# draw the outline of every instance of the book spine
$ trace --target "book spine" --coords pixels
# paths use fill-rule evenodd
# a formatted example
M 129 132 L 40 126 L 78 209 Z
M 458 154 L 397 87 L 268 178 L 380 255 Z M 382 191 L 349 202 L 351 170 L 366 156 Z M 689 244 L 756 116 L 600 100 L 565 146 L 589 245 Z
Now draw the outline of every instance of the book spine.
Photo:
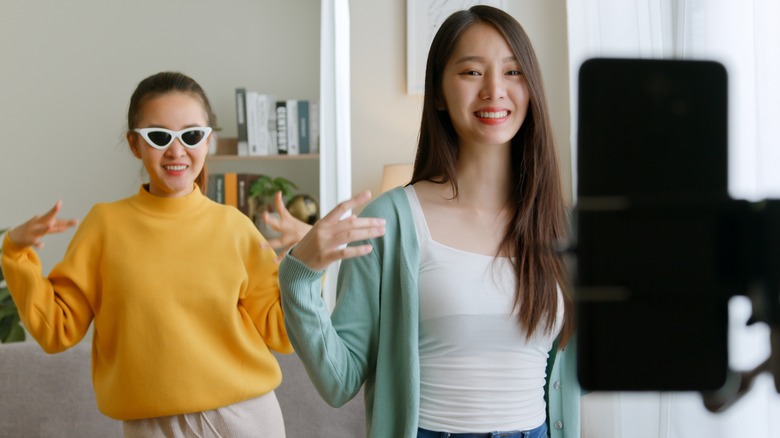
M 236 102 L 237 132 L 237 137 L 238 141 L 237 148 L 237 155 L 244 156 L 248 155 L 247 119 L 246 118 L 246 88 L 236 88 L 235 94 Z
M 237 189 L 238 201 L 237 206 L 240 211 L 251 218 L 252 216 L 252 212 L 250 206 L 250 198 L 251 200 L 250 190 L 253 183 L 259 178 L 259 174 L 245 173 L 240 173 L 237 175 L 238 191 Z
M 279 154 L 278 145 L 277 119 L 276 112 L 276 107 L 277 101 L 274 95 L 269 95 L 268 106 L 268 130 L 270 139 L 269 148 L 269 155 L 275 155 Z
M 238 194 L 237 173 L 233 172 L 225 172 L 224 175 L 224 187 L 225 199 L 224 203 L 231 206 L 238 207 Z
M 272 96 L 265 94 L 257 94 L 256 99 L 256 110 L 255 112 L 256 118 L 257 148 L 255 155 L 264 156 L 270 155 L 273 149 L 271 131 L 271 114 L 275 112 L 275 100 Z M 274 120 L 273 131 L 276 129 Z
M 255 91 L 247 91 L 245 101 L 247 132 L 248 155 L 253 156 L 261 155 L 259 152 L 257 122 L 257 107 L 258 93 Z
M 310 153 L 309 126 L 309 100 L 298 100 L 298 121 L 299 143 L 299 152 L 302 154 L 306 154 Z
M 278 101 L 276 104 L 276 124 L 277 140 L 278 154 L 288 154 L 287 118 L 287 107 L 285 101 Z
M 309 146 L 310 153 L 319 153 L 320 135 L 320 124 L 319 101 L 309 101 Z
M 208 174 L 207 181 L 207 186 L 206 193 L 208 198 L 214 201 L 217 201 L 216 192 L 216 174 Z
M 215 201 L 221 204 L 225 203 L 224 179 L 224 174 L 214 174 L 215 187 L 214 191 L 215 195 Z
M 298 155 L 300 151 L 299 142 L 298 119 L 298 100 L 291 99 L 286 101 L 287 113 L 287 117 L 288 155 Z

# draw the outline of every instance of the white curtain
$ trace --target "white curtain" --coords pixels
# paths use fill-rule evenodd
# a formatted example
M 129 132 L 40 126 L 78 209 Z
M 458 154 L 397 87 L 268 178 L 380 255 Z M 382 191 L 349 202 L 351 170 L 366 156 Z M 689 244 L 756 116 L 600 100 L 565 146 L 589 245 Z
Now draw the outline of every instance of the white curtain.
M 350 35 L 349 0 L 322 0 L 321 7 L 320 127 L 320 213 L 325 214 L 331 211 L 338 203 L 351 197 L 351 140 L 350 79 Z M 334 263 L 328 268 L 323 286 L 323 295 L 332 310 L 335 303 L 336 280 L 338 269 L 338 263 Z
M 584 60 L 595 57 L 669 58 L 708 59 L 723 63 L 729 74 L 729 191 L 733 198 L 755 200 L 780 197 L 780 54 L 780 0 L 567 0 L 572 120 L 572 158 L 576 164 L 577 80 L 579 67 Z M 740 437 L 767 438 L 780 436 L 780 396 L 775 392 L 771 375 L 759 376 L 750 392 L 723 413 L 709 413 L 703 406 L 700 395 L 693 393 L 591 393 L 583 399 L 583 438 L 657 438 Z M 730 304 L 730 324 L 729 345 L 730 367 L 736 370 L 751 370 L 769 355 L 768 328 L 763 324 L 745 326 L 751 312 L 749 299 L 736 296 Z

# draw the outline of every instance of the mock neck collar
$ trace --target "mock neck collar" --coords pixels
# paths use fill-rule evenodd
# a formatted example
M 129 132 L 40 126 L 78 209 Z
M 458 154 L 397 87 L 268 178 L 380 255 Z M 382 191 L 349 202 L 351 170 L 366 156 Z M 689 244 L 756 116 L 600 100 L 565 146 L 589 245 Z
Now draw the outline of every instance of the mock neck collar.
M 206 204 L 207 198 L 201 191 L 199 187 L 195 184 L 192 192 L 184 196 L 178 197 L 162 197 L 151 194 L 148 190 L 146 185 L 141 185 L 138 192 L 132 199 L 134 205 L 140 210 L 146 213 L 156 215 L 169 216 L 190 215 L 195 210 L 200 208 Z

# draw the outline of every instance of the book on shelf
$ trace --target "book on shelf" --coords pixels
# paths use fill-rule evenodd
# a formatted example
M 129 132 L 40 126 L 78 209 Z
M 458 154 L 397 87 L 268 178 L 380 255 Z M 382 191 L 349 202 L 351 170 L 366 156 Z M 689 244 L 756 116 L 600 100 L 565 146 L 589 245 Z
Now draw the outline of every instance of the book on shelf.
M 313 100 L 309 102 L 309 152 L 314 154 L 319 153 L 320 125 L 320 114 L 319 110 L 320 108 L 319 101 Z
M 224 186 L 224 178 L 222 174 L 209 174 L 207 180 L 207 189 L 206 193 L 209 198 L 218 203 L 224 204 L 225 200 L 224 195 L 225 195 Z
M 247 124 L 246 101 L 247 89 L 240 87 L 235 89 L 236 112 L 237 124 L 237 137 L 238 141 L 237 148 L 237 154 L 240 156 L 245 156 L 249 154 Z
M 262 174 L 235 172 L 218 173 L 208 175 L 207 197 L 219 203 L 236 207 L 240 211 L 249 217 L 254 220 L 255 209 L 256 207 L 251 200 L 251 186 Z
M 268 94 L 256 93 L 254 97 L 254 110 L 255 120 L 254 127 L 256 134 L 256 146 L 253 150 L 250 146 L 250 155 L 259 156 L 275 155 L 277 153 L 276 140 L 277 136 L 276 127 L 276 113 L 275 109 L 276 99 L 273 95 Z
M 276 117 L 277 145 L 278 154 L 287 154 L 288 152 L 287 120 L 287 108 L 286 101 L 277 101 L 275 105 Z
M 286 99 L 287 117 L 287 155 L 297 155 L 300 153 L 299 132 L 298 127 L 299 123 L 298 114 L 298 100 L 294 99 Z
M 299 154 L 306 154 L 310 153 L 309 132 L 310 131 L 309 124 L 309 100 L 302 99 L 298 101 L 298 126 Z
M 257 107 L 256 102 L 258 93 L 255 91 L 247 90 L 245 96 L 246 127 L 247 143 L 247 155 L 251 156 L 254 155 L 258 155 L 258 133 L 256 125 L 257 123 L 256 111 Z
M 244 214 L 253 219 L 254 212 L 250 201 L 251 199 L 250 190 L 252 185 L 260 176 L 260 174 L 248 173 L 237 173 L 237 182 L 238 186 L 237 191 L 238 197 L 237 208 Z
M 237 135 L 232 146 L 218 139 L 210 147 L 210 154 L 216 155 L 263 156 L 278 155 L 319 154 L 320 122 L 319 101 L 303 99 L 277 99 L 275 95 L 261 92 L 243 87 L 235 87 L 236 99 Z
M 227 172 L 223 174 L 224 182 L 224 204 L 236 207 L 238 207 L 238 193 L 237 172 Z

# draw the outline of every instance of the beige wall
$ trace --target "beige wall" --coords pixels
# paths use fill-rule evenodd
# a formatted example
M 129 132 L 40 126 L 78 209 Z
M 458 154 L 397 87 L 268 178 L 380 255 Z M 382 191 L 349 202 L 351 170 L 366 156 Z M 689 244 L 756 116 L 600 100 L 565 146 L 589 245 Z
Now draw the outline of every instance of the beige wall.
M 234 90 L 237 85 L 275 93 L 282 98 L 317 98 L 319 94 L 319 51 L 320 1 L 316 0 L 232 0 L 224 3 L 207 0 L 136 0 L 129 2 L 110 0 L 83 0 L 79 1 L 40 0 L 4 2 L 0 18 L 0 124 L 3 134 L 0 144 L 0 228 L 13 226 L 51 207 L 57 199 L 63 200 L 63 217 L 83 218 L 93 204 L 122 198 L 136 192 L 141 181 L 141 164 L 129 152 L 124 138 L 126 111 L 130 96 L 138 81 L 151 74 L 168 69 L 183 71 L 199 81 L 208 94 L 226 136 L 236 136 Z M 40 252 L 45 273 L 61 258 L 72 235 L 72 231 L 46 238 L 46 248 Z
M 351 1 L 352 111 L 353 191 L 369 189 L 376 193 L 379 189 L 382 166 L 389 163 L 412 162 L 414 158 L 423 97 L 406 94 L 406 0 L 401 0 Z M 569 117 L 568 64 L 567 57 L 566 12 L 564 0 L 508 0 L 508 11 L 522 24 L 534 44 L 545 78 L 545 84 L 560 152 L 567 200 L 571 199 Z

